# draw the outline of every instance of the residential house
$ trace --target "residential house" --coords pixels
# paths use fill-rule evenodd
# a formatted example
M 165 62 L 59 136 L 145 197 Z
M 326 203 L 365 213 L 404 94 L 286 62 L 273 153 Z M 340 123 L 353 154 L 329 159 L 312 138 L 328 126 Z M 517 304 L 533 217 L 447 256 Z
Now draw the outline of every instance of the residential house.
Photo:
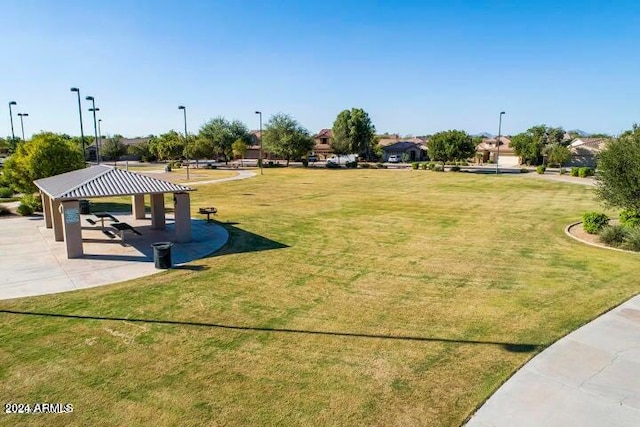
M 427 150 L 424 142 L 420 143 L 413 141 L 399 141 L 382 147 L 383 153 L 383 161 L 386 162 L 392 154 L 393 155 L 411 162 L 419 161 L 423 161 L 427 159 Z
M 580 167 L 584 166 L 591 167 L 596 167 L 597 160 L 597 156 L 605 147 L 609 140 L 606 138 L 577 138 L 568 146 L 571 151 L 571 158 L 569 162 L 569 166 L 573 166 Z
M 495 163 L 497 158 L 500 166 L 508 167 L 513 166 L 517 166 L 520 164 L 520 160 L 510 145 L 512 139 L 508 136 L 500 136 L 500 138 L 484 138 L 481 143 L 477 146 L 476 150 L 481 163 L 491 162 Z
M 313 136 L 314 142 L 315 142 L 312 154 L 316 156 L 318 160 L 325 160 L 333 154 L 333 150 L 331 144 L 333 136 L 332 129 L 322 129 L 319 133 Z

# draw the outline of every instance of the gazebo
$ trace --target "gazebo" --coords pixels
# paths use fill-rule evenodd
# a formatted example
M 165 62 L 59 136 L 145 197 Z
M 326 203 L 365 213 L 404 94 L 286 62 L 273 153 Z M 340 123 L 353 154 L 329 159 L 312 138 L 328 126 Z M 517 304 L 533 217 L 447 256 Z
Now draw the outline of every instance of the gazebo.
M 34 181 L 41 193 L 46 228 L 53 228 L 55 241 L 65 241 L 68 258 L 80 258 L 84 255 L 80 214 L 80 199 L 86 199 L 119 196 L 131 196 L 133 216 L 137 219 L 145 219 L 145 195 L 150 195 L 151 217 L 151 229 L 162 230 L 166 229 L 166 221 L 164 197 L 165 193 L 173 193 L 176 242 L 181 243 L 191 242 L 192 238 L 191 233 L 190 192 L 195 190 L 189 187 L 104 165 L 97 165 L 86 168 Z

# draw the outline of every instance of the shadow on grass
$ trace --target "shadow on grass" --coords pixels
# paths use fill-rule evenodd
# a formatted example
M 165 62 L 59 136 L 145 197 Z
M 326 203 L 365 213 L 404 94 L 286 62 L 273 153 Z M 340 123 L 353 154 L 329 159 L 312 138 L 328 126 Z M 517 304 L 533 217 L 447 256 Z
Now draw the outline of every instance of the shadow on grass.
M 214 323 L 169 320 L 114 317 L 92 316 L 52 313 L 6 310 L 0 310 L 0 313 L 25 316 L 39 316 L 68 319 L 83 320 L 120 321 L 177 326 L 183 326 L 202 327 L 255 332 L 285 333 L 311 335 L 319 335 L 350 338 L 361 338 L 408 341 L 435 342 L 498 346 L 507 351 L 521 353 L 534 351 L 544 346 L 537 344 L 513 343 L 473 340 L 463 340 L 444 338 L 411 336 L 332 331 L 319 331 L 299 329 L 277 328 L 233 325 Z
M 269 250 L 289 248 L 290 246 L 267 238 L 245 230 L 235 227 L 239 223 L 233 222 L 220 222 L 215 220 L 211 220 L 212 223 L 215 223 L 225 228 L 229 233 L 229 239 L 226 245 L 216 252 L 210 255 L 210 257 L 215 257 L 233 254 L 264 251 Z

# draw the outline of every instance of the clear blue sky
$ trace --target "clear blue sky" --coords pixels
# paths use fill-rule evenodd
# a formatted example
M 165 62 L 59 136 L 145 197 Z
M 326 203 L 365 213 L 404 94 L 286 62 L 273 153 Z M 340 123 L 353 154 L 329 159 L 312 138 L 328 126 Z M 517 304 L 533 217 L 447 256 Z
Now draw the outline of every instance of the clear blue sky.
M 219 115 L 244 121 L 250 128 L 257 128 L 256 108 L 268 115 L 278 112 L 290 113 L 312 132 L 331 125 L 341 109 L 361 106 L 370 114 L 378 131 L 420 135 L 453 128 L 497 133 L 499 111 L 506 111 L 502 131 L 510 135 L 540 123 L 585 131 L 618 133 L 640 120 L 640 2 L 634 1 L 350 1 L 257 1 L 89 1 L 22 1 L 3 2 L 0 20 L 3 65 L 0 69 L 0 135 L 10 135 L 7 101 L 18 101 L 17 111 L 31 114 L 24 121 L 27 135 L 42 129 L 79 135 L 76 97 L 68 88 L 80 86 L 83 96 L 95 95 L 103 123 L 103 133 L 136 136 L 182 129 L 182 114 L 176 107 L 182 103 L 188 107 L 189 130 L 195 132 L 208 119 Z M 92 122 L 83 100 L 85 132 L 92 132 Z

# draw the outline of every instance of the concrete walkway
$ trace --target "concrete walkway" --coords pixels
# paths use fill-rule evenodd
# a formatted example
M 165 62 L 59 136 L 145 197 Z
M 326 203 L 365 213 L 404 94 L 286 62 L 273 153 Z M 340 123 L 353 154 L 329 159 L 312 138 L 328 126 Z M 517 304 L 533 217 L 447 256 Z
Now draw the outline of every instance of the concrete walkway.
M 535 357 L 506 382 L 476 413 L 466 425 L 470 427 L 524 427 L 531 426 L 558 427 L 563 426 L 598 427 L 640 427 L 640 294 L 563 338 Z
M 180 184 L 183 185 L 194 186 L 196 185 L 209 184 L 226 182 L 244 179 L 246 179 L 257 175 L 255 172 L 246 170 L 237 170 L 238 174 L 234 176 L 225 178 L 221 178 L 204 181 L 198 181 L 183 183 Z
M 128 215 L 116 215 L 121 221 L 125 221 L 141 232 L 141 236 L 126 234 L 124 244 L 117 238 L 111 239 L 103 234 L 99 227 L 84 226 L 82 232 L 85 257 L 77 259 L 67 259 L 65 243 L 54 241 L 53 230 L 46 228 L 42 217 L 24 217 L 0 219 L 0 300 L 22 297 L 56 293 L 104 285 L 146 276 L 161 271 L 154 268 L 152 242 L 175 241 L 175 229 L 169 217 L 166 231 L 150 230 L 150 219 L 138 220 Z M 228 233 L 224 227 L 201 220 L 192 219 L 192 242 L 172 245 L 172 259 L 174 266 L 199 259 L 220 249 L 228 240 Z M 88 225 L 83 214 L 82 222 Z

